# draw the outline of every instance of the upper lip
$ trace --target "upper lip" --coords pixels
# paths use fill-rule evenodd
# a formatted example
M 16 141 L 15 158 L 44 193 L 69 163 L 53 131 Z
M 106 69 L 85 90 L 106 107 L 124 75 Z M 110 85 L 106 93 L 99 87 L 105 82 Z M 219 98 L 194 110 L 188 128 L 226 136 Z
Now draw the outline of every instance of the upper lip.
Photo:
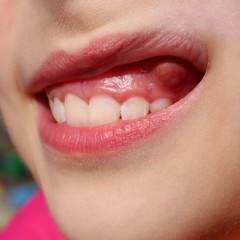
M 144 60 L 149 58 L 161 56 L 171 56 L 183 59 L 189 62 L 199 70 L 199 71 L 204 72 L 207 66 L 207 56 L 206 49 L 202 41 L 190 34 L 172 31 L 161 30 L 159 31 L 149 33 L 117 34 L 110 34 L 101 38 L 90 39 L 89 44 L 87 47 L 81 49 L 74 54 L 70 54 L 61 49 L 51 53 L 47 60 L 43 62 L 39 68 L 35 73 L 26 87 L 28 92 L 33 93 L 39 92 L 52 85 L 62 82 L 81 79 L 88 79 L 104 73 L 117 66 L 127 64 Z

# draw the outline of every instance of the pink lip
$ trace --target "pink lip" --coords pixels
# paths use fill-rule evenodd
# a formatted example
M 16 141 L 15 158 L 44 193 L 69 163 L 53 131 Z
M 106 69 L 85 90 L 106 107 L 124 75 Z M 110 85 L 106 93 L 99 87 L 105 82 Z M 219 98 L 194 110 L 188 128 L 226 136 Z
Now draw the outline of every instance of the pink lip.
M 159 32 L 161 33 L 124 35 L 113 35 L 103 38 L 91 42 L 87 48 L 80 50 L 79 53 L 71 55 L 60 50 L 51 55 L 49 59 L 43 63 L 39 70 L 35 75 L 27 88 L 32 93 L 36 93 L 44 90 L 45 88 L 61 82 L 71 81 L 73 79 L 87 79 L 91 80 L 91 77 L 97 76 L 117 66 L 139 61 L 157 56 L 175 56 L 187 60 L 201 70 L 205 70 L 207 65 L 206 50 L 203 46 L 200 41 L 187 34 L 181 34 L 173 32 Z M 55 122 L 47 106 L 39 101 L 39 119 L 38 123 L 40 135 L 43 142 L 54 149 L 64 153 L 99 153 L 107 151 L 112 151 L 119 148 L 151 135 L 156 131 L 160 134 L 166 131 L 173 122 L 184 115 L 196 96 L 198 91 L 195 90 L 173 105 L 161 111 L 136 120 L 126 121 L 120 120 L 114 123 L 90 128 L 74 128 L 64 124 L 59 124 Z
M 155 131 L 166 128 L 176 117 L 181 115 L 187 102 L 184 104 L 179 102 L 179 103 L 157 113 L 151 114 L 140 119 L 125 121 L 120 120 L 115 123 L 94 127 L 76 128 L 70 127 L 66 124 L 57 124 L 49 113 L 49 110 L 40 105 L 40 111 L 39 128 L 41 137 L 44 143 L 62 152 L 67 153 L 77 152 L 86 153 L 98 153 L 116 149 L 122 146 L 124 146 L 153 134 Z

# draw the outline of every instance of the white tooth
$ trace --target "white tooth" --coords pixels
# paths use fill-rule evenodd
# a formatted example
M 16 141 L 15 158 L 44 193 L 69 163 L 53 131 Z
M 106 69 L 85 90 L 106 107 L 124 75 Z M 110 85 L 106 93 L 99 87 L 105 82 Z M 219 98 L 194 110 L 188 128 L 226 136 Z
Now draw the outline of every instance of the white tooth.
M 73 127 L 83 127 L 88 126 L 88 104 L 84 101 L 75 95 L 70 93 L 66 95 L 65 99 L 64 108 L 65 106 L 66 120 L 67 124 Z
M 161 98 L 163 99 L 158 99 L 154 101 L 150 104 L 150 112 L 155 113 L 153 112 L 160 111 L 162 109 L 167 107 L 171 105 L 172 103 L 170 99 L 166 98 Z
M 120 104 L 115 100 L 111 97 L 104 95 L 100 95 L 102 96 L 96 96 L 91 98 L 89 102 L 89 122 L 90 126 L 95 126 L 110 123 L 116 121 L 120 118 Z
M 53 101 L 51 100 L 49 100 L 49 103 L 52 114 L 55 119 L 58 123 L 62 123 L 65 122 L 65 115 L 64 106 L 62 102 L 57 98 L 55 97 Z
M 138 97 L 131 97 L 122 104 L 121 111 L 121 116 L 123 120 L 127 120 L 134 119 L 145 116 L 148 114 L 149 110 L 149 103 L 144 98 Z

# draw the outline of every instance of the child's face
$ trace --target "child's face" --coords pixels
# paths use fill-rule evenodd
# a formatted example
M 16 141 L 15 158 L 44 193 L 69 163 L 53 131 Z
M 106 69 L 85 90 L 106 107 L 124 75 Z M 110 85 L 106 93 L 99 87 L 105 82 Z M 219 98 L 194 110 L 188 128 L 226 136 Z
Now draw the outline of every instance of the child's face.
M 2 0 L 0 6 L 0 107 L 11 136 L 18 150 L 43 190 L 53 217 L 63 234 L 69 239 L 88 239 L 92 240 L 107 239 L 122 240 L 194 239 L 212 231 L 218 231 L 240 219 L 240 43 L 240 5 L 238 0 L 215 1 L 173 0 L 123 0 L 119 1 L 101 0 L 84 1 L 42 0 Z M 164 98 L 163 105 L 170 99 L 174 104 L 164 109 L 145 116 L 151 103 Z M 77 96 L 68 95 L 64 107 L 59 101 L 54 111 L 59 123 L 54 120 L 45 100 L 59 98 L 62 103 L 69 92 Z M 121 105 L 128 109 L 131 104 L 124 101 L 137 97 L 132 109 L 121 113 L 122 118 L 135 120 L 118 120 Z

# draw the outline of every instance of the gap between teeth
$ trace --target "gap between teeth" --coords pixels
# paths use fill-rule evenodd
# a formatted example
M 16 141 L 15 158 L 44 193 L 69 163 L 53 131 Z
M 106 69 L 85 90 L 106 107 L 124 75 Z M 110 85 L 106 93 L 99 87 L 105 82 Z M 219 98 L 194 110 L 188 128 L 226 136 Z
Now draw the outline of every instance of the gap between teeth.
M 130 97 L 126 101 L 121 104 L 111 97 L 106 95 L 101 95 L 92 97 L 88 103 L 81 99 L 77 96 L 70 93 L 65 96 L 65 101 L 63 104 L 56 96 L 53 101 L 49 100 L 50 109 L 55 120 L 59 123 L 66 122 L 70 126 L 74 127 L 78 127 L 97 126 L 114 122 L 120 119 L 125 120 L 131 120 L 146 116 L 147 114 L 155 112 L 167 107 L 172 104 L 171 100 L 167 98 L 163 98 L 157 99 L 150 104 L 148 101 L 141 97 L 135 96 Z

